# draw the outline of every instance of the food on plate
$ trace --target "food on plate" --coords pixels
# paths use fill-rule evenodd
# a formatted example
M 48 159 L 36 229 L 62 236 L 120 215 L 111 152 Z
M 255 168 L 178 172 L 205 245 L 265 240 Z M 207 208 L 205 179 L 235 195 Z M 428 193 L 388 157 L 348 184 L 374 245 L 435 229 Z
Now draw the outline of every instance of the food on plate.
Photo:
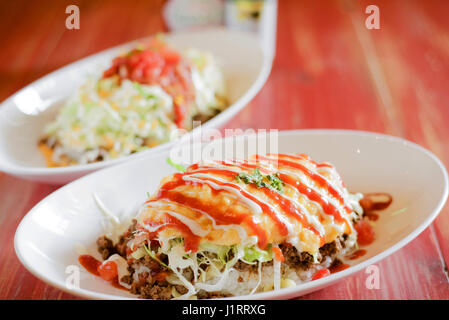
M 63 166 L 88 163 L 121 157 L 150 148 L 177 138 L 184 130 L 191 130 L 193 121 L 206 121 L 227 107 L 227 96 L 224 76 L 212 54 L 191 48 L 181 53 L 167 45 L 161 36 L 156 36 L 149 41 L 115 58 L 110 67 L 99 77 L 92 77 L 71 97 L 67 100 L 59 111 L 55 120 L 47 125 L 43 136 L 39 143 L 39 147 L 49 166 Z
M 320 278 L 347 267 L 341 260 L 351 252 L 351 259 L 356 259 L 365 253 L 358 249 L 358 241 L 367 244 L 375 239 L 369 223 L 364 217 L 363 202 L 369 210 L 379 205 L 359 193 L 352 194 L 347 190 L 339 174 L 331 163 L 316 163 L 306 155 L 292 154 L 254 155 L 247 160 L 210 161 L 191 165 L 183 172 L 176 173 L 163 179 L 155 194 L 149 197 L 133 220 L 128 230 L 121 235 L 116 243 L 106 236 L 100 237 L 96 243 L 104 261 L 100 262 L 87 255 L 79 256 L 80 263 L 85 266 L 94 265 L 93 273 L 117 284 L 142 298 L 163 299 L 194 299 L 236 296 L 284 288 Z

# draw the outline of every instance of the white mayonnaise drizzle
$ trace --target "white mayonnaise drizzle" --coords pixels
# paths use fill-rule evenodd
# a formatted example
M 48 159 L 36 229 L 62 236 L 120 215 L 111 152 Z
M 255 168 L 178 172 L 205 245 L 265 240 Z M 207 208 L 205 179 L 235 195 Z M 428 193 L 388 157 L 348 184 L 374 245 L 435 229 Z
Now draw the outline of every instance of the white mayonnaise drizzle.
M 296 158 L 290 158 L 292 162 L 298 162 L 313 171 L 326 181 L 331 187 L 337 191 L 340 196 L 344 199 L 344 203 L 342 206 L 340 202 L 328 193 L 323 193 L 320 187 L 316 185 L 314 181 L 298 170 L 292 171 L 288 170 L 288 166 L 283 166 L 285 170 L 280 170 L 281 173 L 296 177 L 309 188 L 315 191 L 330 204 L 336 207 L 340 214 L 350 227 L 353 233 L 354 229 L 350 220 L 350 215 L 347 214 L 344 208 L 345 204 L 351 206 L 346 199 L 344 188 L 337 187 L 334 183 L 322 175 L 319 171 L 326 171 L 339 177 L 334 167 L 318 167 L 306 159 Z M 334 229 L 338 232 L 343 232 L 346 227 L 342 224 L 335 223 L 334 219 L 331 215 L 329 218 Z M 321 205 L 315 202 L 320 210 L 320 214 L 324 217 L 325 213 Z M 277 155 L 267 155 L 271 159 L 277 159 Z M 312 164 L 315 170 L 309 168 Z M 289 158 L 288 156 L 283 158 Z
M 167 210 L 163 210 L 163 212 L 179 220 L 184 224 L 190 229 L 192 233 L 200 237 L 204 237 L 210 232 L 207 230 L 205 230 L 201 228 L 200 224 L 199 224 L 193 220 L 183 215 L 173 211 Z
M 279 290 L 281 287 L 281 262 L 279 261 L 275 258 L 274 260 L 273 258 L 273 274 L 274 288 L 275 290 Z
M 308 210 L 300 203 L 296 200 L 292 198 L 288 197 L 284 195 L 283 197 L 288 200 L 295 204 L 295 206 L 299 208 L 301 212 L 305 215 L 307 222 L 313 226 L 320 234 L 320 235 L 324 235 L 325 231 L 323 226 L 319 220 L 316 216 L 310 214 Z
M 348 220 L 349 218 L 345 211 L 343 206 L 339 202 L 339 201 L 330 195 L 331 194 L 326 193 L 320 188 L 311 183 L 312 181 L 306 175 L 299 172 L 284 169 L 279 171 L 284 174 L 291 176 L 299 180 L 303 184 L 307 187 L 316 192 L 327 202 L 331 205 L 335 207 L 343 218 L 351 225 Z M 301 194 L 308 202 L 316 205 L 319 210 L 322 217 L 331 221 L 331 225 L 339 232 L 344 231 L 344 225 L 336 224 L 332 215 L 327 215 L 324 210 L 322 206 L 318 203 L 309 199 L 306 195 Z M 297 188 L 291 187 L 295 190 Z M 296 190 L 297 194 L 300 192 Z
M 182 176 L 185 181 L 199 182 L 207 184 L 215 190 L 224 190 L 238 197 L 239 200 L 250 208 L 254 213 L 261 214 L 264 212 L 259 205 L 250 199 L 246 197 L 237 189 L 233 187 L 226 186 L 220 185 L 208 180 L 203 179 L 206 178 L 211 178 L 219 181 L 225 183 L 229 183 L 228 181 L 219 179 L 215 176 L 209 174 L 199 173 L 194 174 Z M 235 186 L 241 189 L 239 185 Z
M 234 229 L 238 232 L 241 242 L 242 243 L 246 243 L 249 237 L 247 233 L 244 228 L 240 225 L 233 224 L 227 225 L 218 225 L 213 217 L 211 216 L 207 213 L 201 210 L 188 207 L 186 207 L 199 213 L 200 213 L 205 216 L 211 221 L 214 230 L 215 229 L 221 229 L 223 230 Z M 184 206 L 180 204 L 175 205 L 169 202 L 162 200 L 155 202 L 151 202 L 152 206 L 158 207 L 162 207 L 163 206 L 168 208 L 175 211 L 177 206 Z M 186 224 L 190 229 L 193 233 L 195 233 L 190 226 Z M 167 210 L 169 211 L 165 210 L 168 213 L 173 211 Z

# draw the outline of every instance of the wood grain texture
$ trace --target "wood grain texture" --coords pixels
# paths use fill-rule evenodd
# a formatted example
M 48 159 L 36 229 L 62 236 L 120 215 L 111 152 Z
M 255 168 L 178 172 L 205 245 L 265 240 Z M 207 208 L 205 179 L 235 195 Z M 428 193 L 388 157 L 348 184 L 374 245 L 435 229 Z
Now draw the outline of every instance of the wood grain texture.
M 367 130 L 401 136 L 420 144 L 433 151 L 448 167 L 449 161 L 449 126 L 445 125 L 449 118 L 449 18 L 449 1 L 375 1 L 381 11 L 381 30 L 367 30 L 364 25 L 366 7 L 372 1 L 293 1 L 279 0 L 277 52 L 272 72 L 265 86 L 252 102 L 224 127 L 229 128 L 270 128 L 287 129 L 310 128 L 337 128 Z M 130 40 L 166 30 L 161 14 L 162 1 L 44 1 L 10 1 L 0 2 L 0 37 L 3 41 L 0 51 L 0 100 L 4 99 L 28 83 L 53 70 L 87 55 Z M 381 284 L 379 290 L 368 290 L 365 285 L 367 274 L 361 272 L 330 287 L 304 296 L 299 299 L 449 299 L 449 285 L 446 266 L 449 261 L 449 210 L 447 205 L 435 222 L 410 244 L 378 264 L 381 271 Z M 15 255 L 13 247 L 14 232 L 22 217 L 39 201 L 57 188 L 25 181 L 0 173 L 0 244 L 0 299 L 77 299 L 38 280 L 22 267 Z M 65 7 L 69 4 L 78 4 L 81 12 L 81 30 L 65 30 Z

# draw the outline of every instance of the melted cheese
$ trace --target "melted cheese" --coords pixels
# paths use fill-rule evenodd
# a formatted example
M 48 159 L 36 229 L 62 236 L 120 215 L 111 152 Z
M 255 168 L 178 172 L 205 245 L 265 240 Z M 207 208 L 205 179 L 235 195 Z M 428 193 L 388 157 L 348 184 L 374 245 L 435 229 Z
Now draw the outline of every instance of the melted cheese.
M 300 250 L 315 254 L 323 244 L 333 241 L 344 233 L 349 234 L 353 233 L 351 218 L 353 212 L 349 199 L 349 194 L 335 168 L 328 164 L 318 164 L 306 156 L 298 155 L 270 155 L 266 156 L 255 156 L 249 161 L 224 161 L 193 165 L 185 173 L 178 173 L 164 179 L 159 188 L 158 192 L 147 201 L 138 216 L 138 224 L 144 228 L 153 232 L 152 238 L 162 239 L 194 237 L 200 242 L 209 242 L 222 245 L 230 245 L 242 243 L 252 236 L 258 237 L 259 245 L 270 244 L 291 243 Z M 238 181 L 235 176 L 242 172 L 252 173 L 256 166 L 263 174 L 278 173 L 284 180 L 283 192 Z

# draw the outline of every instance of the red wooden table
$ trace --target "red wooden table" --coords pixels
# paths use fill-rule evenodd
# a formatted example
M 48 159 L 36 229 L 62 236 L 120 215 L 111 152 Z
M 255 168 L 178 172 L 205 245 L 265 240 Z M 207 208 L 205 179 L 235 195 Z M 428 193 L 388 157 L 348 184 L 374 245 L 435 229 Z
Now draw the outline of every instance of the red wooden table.
M 309 128 L 336 128 L 370 130 L 404 137 L 431 149 L 447 166 L 449 162 L 449 126 L 445 124 L 449 119 L 449 3 L 445 1 L 307 1 L 291 1 L 279 0 L 277 52 L 270 78 L 262 90 L 246 109 L 225 126 L 229 128 L 271 128 L 286 129 Z M 166 30 L 161 14 L 162 1 L 4 1 L 0 3 L 0 101 L 28 83 L 57 68 L 87 55 L 130 40 Z M 362 272 L 330 287 L 305 296 L 300 299 L 449 299 L 449 286 L 447 270 L 449 259 L 449 210 L 447 205 L 433 224 L 407 246 L 378 264 L 381 272 L 380 289 L 366 289 L 365 284 L 366 275 Z M 0 299 L 75 299 L 75 297 L 51 287 L 37 279 L 22 267 L 15 255 L 13 247 L 14 232 L 22 217 L 40 200 L 58 187 L 30 182 L 0 173 Z M 65 7 L 70 4 L 78 4 L 81 14 L 81 30 L 66 30 L 65 25 Z M 380 30 L 365 29 L 365 7 L 375 3 L 380 9 Z

